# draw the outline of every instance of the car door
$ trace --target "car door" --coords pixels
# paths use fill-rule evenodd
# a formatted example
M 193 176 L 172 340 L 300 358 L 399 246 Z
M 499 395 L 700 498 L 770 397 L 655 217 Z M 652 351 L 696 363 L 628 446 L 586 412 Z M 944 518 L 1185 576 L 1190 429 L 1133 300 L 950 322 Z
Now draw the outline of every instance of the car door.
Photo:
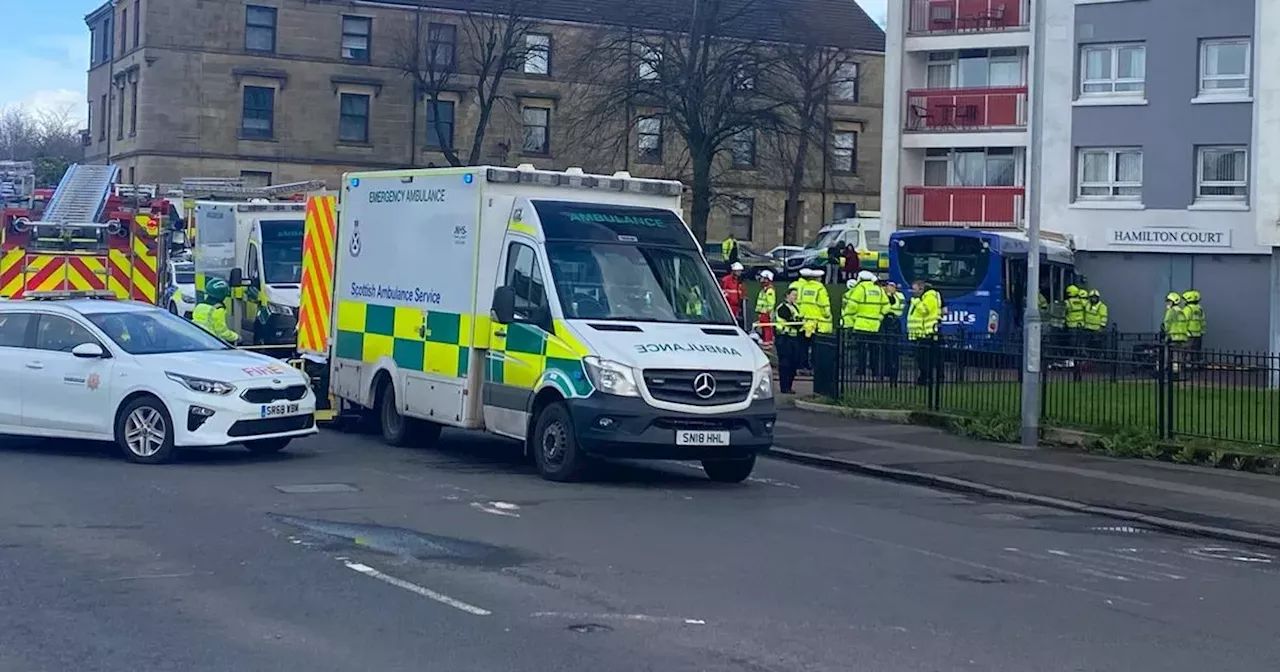
M 23 425 L 32 429 L 52 431 L 75 431 L 109 436 L 113 431 L 112 378 L 113 358 L 81 358 L 71 354 L 72 348 L 85 343 L 96 343 L 106 352 L 110 352 L 85 324 L 62 315 L 43 313 L 38 315 L 32 348 L 25 351 L 23 359 L 25 396 L 22 411 Z
M 251 240 L 247 248 L 247 257 L 245 261 L 246 272 L 245 277 L 248 286 L 243 289 L 243 301 L 236 307 L 240 312 L 239 317 L 239 328 L 243 343 L 253 343 L 252 337 L 255 332 L 263 291 L 262 276 L 259 249 L 257 244 Z
M 545 362 L 547 331 L 534 318 L 539 315 L 549 316 L 547 292 L 539 260 L 532 241 L 522 236 L 508 234 L 500 268 L 504 269 L 499 281 L 500 285 L 513 288 L 516 295 L 516 323 L 508 324 L 493 321 L 483 394 L 485 424 L 499 433 L 520 438 L 524 437 L 528 418 L 527 409 Z
M 0 426 L 17 427 L 22 424 L 22 406 L 25 393 L 24 358 L 28 353 L 25 347 L 28 330 L 33 321 L 33 314 L 24 312 L 2 312 L 0 316 L 0 381 L 5 381 L 0 387 Z

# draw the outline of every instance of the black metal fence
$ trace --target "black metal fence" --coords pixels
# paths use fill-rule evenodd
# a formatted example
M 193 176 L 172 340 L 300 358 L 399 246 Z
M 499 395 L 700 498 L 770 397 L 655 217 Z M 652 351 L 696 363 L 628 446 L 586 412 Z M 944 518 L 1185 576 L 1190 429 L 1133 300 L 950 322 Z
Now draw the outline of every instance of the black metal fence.
M 1041 341 L 1041 421 L 1051 425 L 1100 430 L 1139 430 L 1161 439 L 1188 438 L 1264 446 L 1280 446 L 1280 354 L 1200 349 L 1189 343 L 1168 343 L 1158 334 L 1075 334 L 1048 332 Z M 812 354 L 814 390 L 817 394 L 869 407 L 929 410 L 965 415 L 1017 416 L 1021 411 L 1021 381 L 1024 374 L 1022 336 L 992 337 L 983 334 L 911 342 L 897 334 L 865 336 L 846 330 L 837 334 L 815 336 Z

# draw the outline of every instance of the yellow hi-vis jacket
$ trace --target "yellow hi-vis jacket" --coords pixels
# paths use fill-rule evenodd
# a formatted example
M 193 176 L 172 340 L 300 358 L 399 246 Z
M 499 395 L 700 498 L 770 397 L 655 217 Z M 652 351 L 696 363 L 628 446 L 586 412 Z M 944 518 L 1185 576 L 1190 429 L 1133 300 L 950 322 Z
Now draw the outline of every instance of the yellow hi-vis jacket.
M 844 294 L 842 310 L 842 326 L 862 333 L 878 333 L 888 300 L 883 289 L 873 282 L 867 281 L 859 281 Z
M 1105 302 L 1099 301 L 1100 302 L 1086 304 L 1083 323 L 1084 328 L 1089 331 L 1100 331 L 1106 329 L 1108 322 L 1108 308 Z
M 221 305 L 216 306 L 206 303 L 199 303 L 193 311 L 192 322 L 219 338 L 230 343 L 238 342 L 239 334 L 228 327 L 226 319 L 227 311 L 225 307 Z
M 756 298 L 755 311 L 758 314 L 771 314 L 775 308 L 777 303 L 776 298 L 776 292 L 773 285 L 767 285 L 762 288 Z
M 908 339 L 913 340 L 933 337 L 938 333 L 942 317 L 942 303 L 940 294 L 936 290 L 928 289 L 919 297 L 912 297 L 908 311 L 907 323 Z
M 1187 319 L 1186 311 L 1184 307 L 1176 304 L 1166 309 L 1163 319 L 1163 326 L 1166 334 L 1170 341 L 1175 342 L 1184 342 L 1188 340 Z
M 1188 336 L 1192 338 L 1203 337 L 1205 330 L 1205 315 L 1202 306 L 1197 302 L 1187 304 L 1185 311 L 1187 318 L 1187 328 Z

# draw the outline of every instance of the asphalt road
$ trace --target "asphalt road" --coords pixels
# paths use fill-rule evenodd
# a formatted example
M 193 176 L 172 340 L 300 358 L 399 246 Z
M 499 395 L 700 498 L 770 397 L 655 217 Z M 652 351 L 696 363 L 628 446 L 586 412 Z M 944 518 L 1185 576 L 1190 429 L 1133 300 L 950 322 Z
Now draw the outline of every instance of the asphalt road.
M 259 458 L 237 450 L 195 452 L 181 464 L 159 467 L 132 466 L 86 444 L 0 443 L 0 672 L 181 670 L 534 672 L 907 671 L 1256 671 L 1280 669 L 1280 558 L 1226 543 L 1174 537 L 1097 518 L 983 500 L 769 461 L 762 462 L 754 481 L 738 486 L 713 485 L 692 465 L 610 465 L 592 484 L 560 485 L 540 481 L 505 442 L 447 431 L 442 447 L 424 450 L 392 449 L 359 435 L 324 433 L 277 457 Z M 797 431 L 780 437 L 783 444 L 816 440 Z

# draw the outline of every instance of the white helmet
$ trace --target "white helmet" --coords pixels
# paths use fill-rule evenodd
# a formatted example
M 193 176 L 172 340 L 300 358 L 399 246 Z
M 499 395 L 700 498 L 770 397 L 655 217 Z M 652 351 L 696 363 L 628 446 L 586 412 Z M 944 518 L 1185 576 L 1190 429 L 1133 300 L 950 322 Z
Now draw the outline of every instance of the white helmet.
M 857 278 L 861 281 L 869 281 L 873 282 L 877 280 L 875 274 L 867 270 L 859 271 Z
M 744 270 L 744 266 L 738 262 L 734 262 L 729 269 L 732 271 L 740 271 Z
M 759 277 L 763 280 L 771 281 L 775 278 L 772 272 L 768 270 L 762 270 Z
M 853 279 L 850 279 L 846 281 L 846 287 L 850 289 L 854 288 L 856 286 L 857 282 L 857 281 Z

